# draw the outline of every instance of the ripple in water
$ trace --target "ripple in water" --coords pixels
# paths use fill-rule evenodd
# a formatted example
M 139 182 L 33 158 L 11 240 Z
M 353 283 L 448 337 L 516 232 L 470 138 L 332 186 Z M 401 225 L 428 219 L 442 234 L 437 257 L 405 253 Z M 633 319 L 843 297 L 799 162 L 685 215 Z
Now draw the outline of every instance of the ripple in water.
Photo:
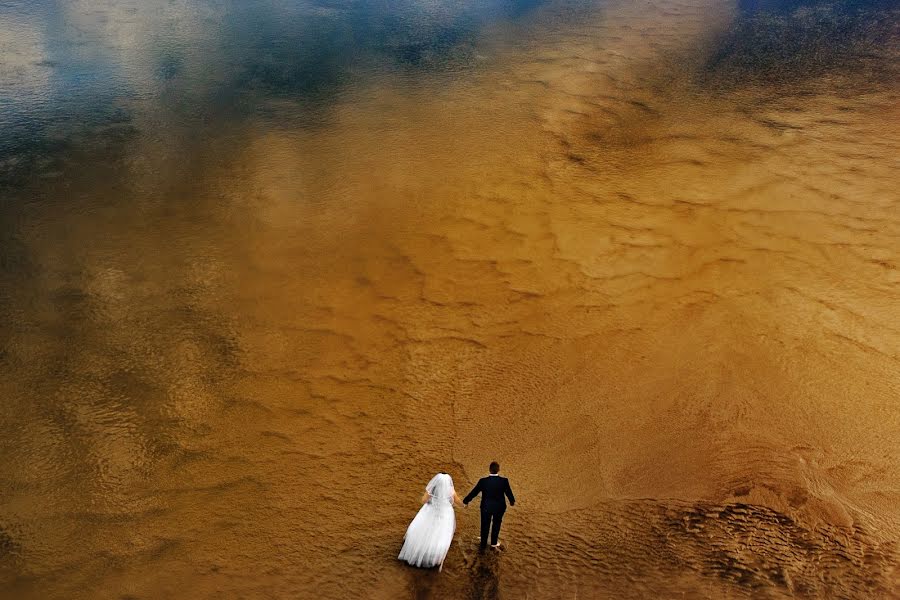
M 0 191 L 0 307 L 5 318 L 0 333 L 0 596 L 12 598 L 220 597 L 531 598 L 582 597 L 869 598 L 899 595 L 900 420 L 896 411 L 900 331 L 895 324 L 900 230 L 896 215 L 898 14 L 889 3 L 655 1 L 638 6 L 628 2 L 402 2 L 393 6 L 348 2 L 247 3 L 199 1 L 190 3 L 8 2 L 0 7 Z M 442 574 L 409 569 L 394 560 L 425 481 L 442 469 L 467 488 L 496 457 L 520 499 L 504 522 L 505 552 L 478 558 L 476 513 L 460 511 L 457 536 Z

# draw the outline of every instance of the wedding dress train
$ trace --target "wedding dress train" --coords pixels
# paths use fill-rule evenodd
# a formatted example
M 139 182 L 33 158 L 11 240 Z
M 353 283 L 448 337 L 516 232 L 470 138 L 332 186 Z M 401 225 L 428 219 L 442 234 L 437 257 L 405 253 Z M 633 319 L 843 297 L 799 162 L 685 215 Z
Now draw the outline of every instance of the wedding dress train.
M 456 521 L 453 505 L 454 489 L 452 479 L 447 473 L 440 473 L 433 478 L 425 488 L 430 498 L 421 508 L 408 527 L 403 544 L 398 558 L 416 567 L 430 567 L 441 566 L 448 551 L 455 531 Z

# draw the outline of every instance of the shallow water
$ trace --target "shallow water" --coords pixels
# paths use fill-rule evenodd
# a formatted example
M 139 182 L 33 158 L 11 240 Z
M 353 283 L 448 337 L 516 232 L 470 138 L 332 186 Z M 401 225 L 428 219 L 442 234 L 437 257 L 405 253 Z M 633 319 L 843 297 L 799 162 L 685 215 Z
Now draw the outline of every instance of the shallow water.
M 898 163 L 898 17 L 888 3 L 716 2 L 711 0 L 458 2 L 16 1 L 0 1 L 0 390 L 0 596 L 11 598 L 298 598 L 900 597 L 900 381 Z M 445 469 L 465 492 L 496 457 L 520 499 L 504 521 L 502 555 L 476 556 L 477 509 L 458 511 L 458 535 L 441 574 L 406 568 L 394 559 L 428 478 Z

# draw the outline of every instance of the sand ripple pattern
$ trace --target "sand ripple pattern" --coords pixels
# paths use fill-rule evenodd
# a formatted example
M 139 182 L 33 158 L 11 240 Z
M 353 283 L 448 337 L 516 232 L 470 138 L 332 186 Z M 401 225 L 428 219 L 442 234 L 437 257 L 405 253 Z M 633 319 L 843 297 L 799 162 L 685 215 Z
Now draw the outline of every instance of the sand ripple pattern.
M 11 598 L 606 598 L 900 598 L 900 421 L 896 407 L 900 384 L 900 223 L 896 177 L 900 147 L 897 80 L 884 76 L 899 62 L 891 12 L 865 33 L 851 27 L 853 43 L 827 61 L 817 49 L 815 70 L 736 56 L 764 30 L 731 5 L 703 0 L 612 2 L 552 2 L 489 29 L 462 52 L 466 63 L 413 77 L 399 68 L 363 74 L 323 108 L 282 97 L 257 97 L 253 116 L 197 140 L 148 108 L 120 156 L 29 184 L 18 212 L 4 214 L 1 307 L 9 319 L 0 336 L 0 559 L 0 596 Z M 475 482 L 491 458 L 499 458 L 521 501 L 504 521 L 505 552 L 481 559 L 476 555 L 477 510 L 460 511 L 457 537 L 441 575 L 408 569 L 394 560 L 423 486 L 436 471 L 448 470 L 461 489 Z M 800 11 L 778 17 L 786 29 L 809 27 L 843 13 Z M 316 118 L 295 128 L 287 117 L 299 112 Z

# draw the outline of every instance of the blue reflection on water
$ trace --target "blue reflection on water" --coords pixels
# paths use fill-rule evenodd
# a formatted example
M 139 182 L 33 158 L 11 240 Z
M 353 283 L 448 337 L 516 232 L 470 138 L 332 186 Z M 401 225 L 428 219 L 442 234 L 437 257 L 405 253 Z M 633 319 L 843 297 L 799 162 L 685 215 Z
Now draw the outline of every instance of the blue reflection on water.
M 199 0 L 178 4 L 157 0 L 0 1 L 0 33 L 4 58 L 0 81 L 0 180 L 26 166 L 49 170 L 40 164 L 79 139 L 78 133 L 105 124 L 123 122 L 139 101 L 145 110 L 172 113 L 168 120 L 190 128 L 207 122 L 212 114 L 233 117 L 254 110 L 262 98 L 287 98 L 312 104 L 328 102 L 362 73 L 408 69 L 420 73 L 465 69 L 473 54 L 472 42 L 479 31 L 491 21 L 518 18 L 543 0 L 473 0 L 453 2 L 355 0 L 285 1 Z

